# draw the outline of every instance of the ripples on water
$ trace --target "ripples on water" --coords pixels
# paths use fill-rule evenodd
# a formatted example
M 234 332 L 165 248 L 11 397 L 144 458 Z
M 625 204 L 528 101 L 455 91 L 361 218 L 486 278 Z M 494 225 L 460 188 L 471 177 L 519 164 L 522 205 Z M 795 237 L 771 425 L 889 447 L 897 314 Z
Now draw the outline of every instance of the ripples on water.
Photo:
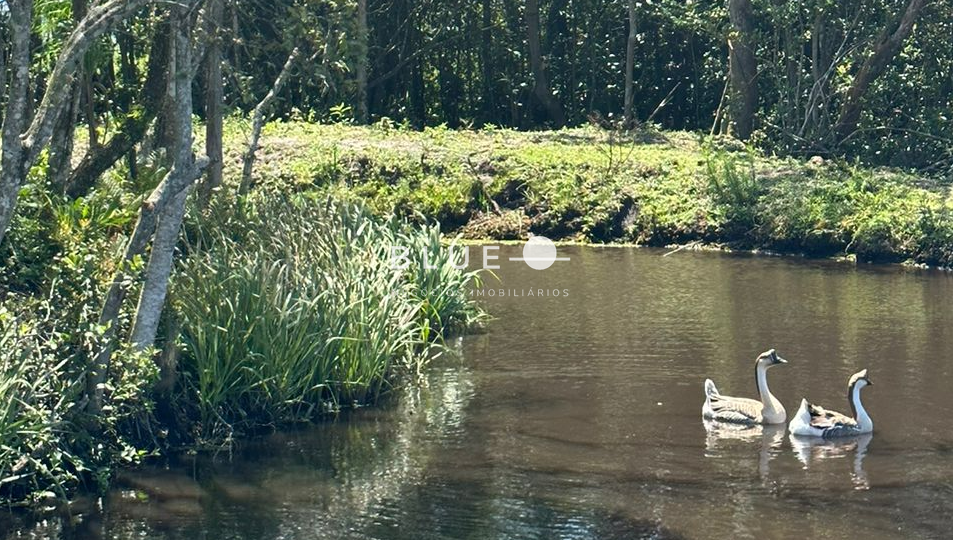
M 853 267 L 834 263 L 682 252 L 665 258 L 660 250 L 560 248 L 571 260 L 538 273 L 506 258 L 520 256 L 519 248 L 504 247 L 495 288 L 568 288 L 569 297 L 484 297 L 484 302 L 495 317 L 487 333 L 458 339 L 422 385 L 403 392 L 392 406 L 353 412 L 331 422 L 249 443 L 230 459 L 185 459 L 167 469 L 126 474 L 100 510 L 91 504 L 73 527 L 56 520 L 25 532 L 26 536 L 74 538 L 480 538 L 703 538 L 944 538 L 952 532 L 952 275 L 890 267 Z M 705 424 L 699 419 L 704 377 L 710 376 L 726 394 L 753 395 L 753 358 L 773 346 L 792 362 L 769 372 L 770 387 L 792 416 L 802 396 L 843 411 L 847 377 L 866 366 L 874 383 L 862 397 L 876 424 L 876 434 L 828 442 L 792 438 L 783 426 L 740 428 Z

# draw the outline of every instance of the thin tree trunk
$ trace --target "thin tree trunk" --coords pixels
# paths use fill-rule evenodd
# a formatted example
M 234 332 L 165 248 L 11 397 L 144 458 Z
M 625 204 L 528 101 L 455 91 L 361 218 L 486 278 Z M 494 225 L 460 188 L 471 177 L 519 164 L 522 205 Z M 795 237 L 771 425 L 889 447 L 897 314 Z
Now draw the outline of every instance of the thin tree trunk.
M 547 78 L 542 56 L 540 42 L 540 23 L 539 8 L 537 0 L 524 0 L 524 17 L 526 25 L 529 58 L 531 71 L 534 78 L 534 93 L 538 100 L 543 106 L 551 117 L 555 127 L 559 128 L 565 125 L 565 114 L 562 106 L 552 93 L 551 87 Z
M 168 23 L 162 22 L 157 29 L 152 42 L 143 91 L 139 109 L 136 114 L 129 113 L 125 115 L 115 135 L 95 152 L 88 151 L 80 163 L 72 172 L 66 184 L 68 196 L 75 198 L 85 195 L 95 184 L 98 178 L 126 154 L 132 153 L 137 143 L 143 140 L 151 124 L 159 112 L 166 88 L 166 83 L 170 59 L 170 28 Z
M 73 82 L 70 100 L 66 107 L 62 110 L 52 132 L 48 158 L 47 177 L 50 184 L 59 192 L 63 192 L 71 170 L 75 131 L 80 101 L 87 87 L 87 73 L 84 69 L 83 80 L 83 86 Z M 86 13 L 87 9 L 86 0 L 73 0 L 71 5 L 73 22 L 78 23 Z M 91 140 L 90 145 L 95 147 L 96 143 L 94 130 L 94 136 Z
M 25 175 L 25 150 L 22 143 L 21 136 L 28 122 L 27 100 L 30 81 L 30 42 L 33 12 L 33 0 L 9 0 L 8 5 L 11 34 L 10 81 L 7 104 L 2 127 L 0 131 L 0 146 L 2 150 L 0 157 L 0 243 L 13 214 L 20 185 Z
M 628 26 L 629 24 L 626 52 L 625 77 L 624 108 L 624 125 L 629 128 L 633 120 L 634 67 L 637 32 L 637 17 L 636 4 L 637 0 L 627 0 L 628 6 Z
M 97 125 L 97 119 L 95 111 L 95 97 L 93 83 L 93 75 L 89 67 L 81 64 L 80 71 L 80 77 L 81 81 L 79 85 L 84 111 L 83 113 L 87 123 L 89 144 L 89 148 L 95 150 L 99 145 Z M 72 0 L 72 13 L 74 21 L 78 22 L 86 15 L 88 7 L 88 0 Z
M 835 132 L 838 141 L 843 142 L 856 130 L 863 109 L 863 99 L 870 86 L 883 72 L 901 50 L 904 42 L 911 34 L 920 13 L 929 0 L 911 0 L 904 11 L 899 21 L 892 33 L 890 27 L 884 29 L 877 39 L 872 52 L 859 69 L 852 85 L 846 92 L 838 121 L 835 125 Z
M 189 189 L 195 179 L 186 174 L 182 177 L 176 178 L 175 189 L 169 203 L 160 209 L 149 258 L 130 336 L 130 341 L 136 351 L 146 350 L 154 344 L 162 310 L 165 302 L 175 249 L 185 211 L 185 204 Z M 179 6 L 173 10 L 174 86 L 174 97 L 170 124 L 174 137 L 168 150 L 172 154 L 174 170 L 186 173 L 195 171 L 197 167 L 192 149 L 192 114 L 193 110 L 192 87 L 193 71 L 191 37 L 193 27 L 189 17 L 191 6 Z
M 138 350 L 144 350 L 152 344 L 166 292 L 173 251 L 183 215 L 184 202 L 190 186 L 201 176 L 208 161 L 205 156 L 195 159 L 192 153 L 192 106 L 191 83 L 193 75 L 189 70 L 175 70 L 176 65 L 190 65 L 189 22 L 184 15 L 188 7 L 173 8 L 170 23 L 163 26 L 174 34 L 173 39 L 161 39 L 171 34 L 165 30 L 160 37 L 155 39 L 151 57 L 171 44 L 175 50 L 161 56 L 170 64 L 166 69 L 175 74 L 175 87 L 178 92 L 176 114 L 170 118 L 179 128 L 175 147 L 171 148 L 174 160 L 172 169 L 141 205 L 138 220 L 125 248 L 123 259 L 105 298 L 98 322 L 107 329 L 101 341 L 101 347 L 87 375 L 88 410 L 98 415 L 103 405 L 103 387 L 110 369 L 110 361 L 116 342 L 119 315 L 130 283 L 127 274 L 134 258 L 144 253 L 152 236 L 154 240 L 131 335 L 131 341 Z M 171 228 L 176 230 L 171 242 Z M 168 43 L 157 49 L 157 43 Z M 168 273 L 161 274 L 165 267 Z
M 494 73 L 492 56 L 493 50 L 492 27 L 492 15 L 491 0 L 483 0 L 481 8 L 481 47 L 480 54 L 482 77 L 481 85 L 483 114 L 481 116 L 485 122 L 497 122 L 499 117 L 494 89 Z
M 205 144 L 206 154 L 210 162 L 207 169 L 205 180 L 199 186 L 198 195 L 201 206 L 206 207 L 214 189 L 222 185 L 223 171 L 223 96 L 222 49 L 220 31 L 223 20 L 223 0 L 208 0 L 207 27 L 207 35 L 211 40 L 207 50 L 206 68 L 205 72 L 206 80 L 205 112 L 206 116 L 206 135 Z
M 368 45 L 369 39 L 368 16 L 368 0 L 357 0 L 357 45 L 356 74 L 358 119 L 361 124 L 369 124 L 368 67 Z
M 294 48 L 291 52 L 269 92 L 257 105 L 254 110 L 252 120 L 252 130 L 247 151 L 243 157 L 243 168 L 241 181 L 238 192 L 242 196 L 248 193 L 252 183 L 252 173 L 263 125 L 266 121 L 266 114 L 279 93 L 287 81 L 300 54 L 299 48 Z
M 6 114 L 13 116 L 9 126 L 5 117 L 2 139 L 3 154 L 0 175 L 0 243 L 8 228 L 15 208 L 17 195 L 28 171 L 51 138 L 54 125 L 69 98 L 82 59 L 93 43 L 114 23 L 125 18 L 147 4 L 149 0 L 108 0 L 92 8 L 78 24 L 64 43 L 59 56 L 47 80 L 46 90 L 39 106 L 32 116 L 27 113 L 27 99 L 29 80 L 29 47 L 33 2 L 29 0 L 11 0 L 7 3 L 15 36 L 14 49 L 17 60 L 13 65 L 16 93 L 12 91 Z M 28 118 L 32 118 L 25 132 L 17 133 L 27 123 Z
M 81 87 L 83 99 L 84 111 L 84 115 L 87 125 L 89 143 L 89 147 L 92 151 L 96 151 L 99 147 L 98 122 L 95 109 L 95 96 L 93 84 L 92 75 L 85 67 L 81 77 Z
M 758 108 L 757 63 L 755 55 L 755 41 L 751 0 L 729 0 L 729 14 L 732 30 L 728 37 L 729 57 L 729 73 L 730 87 L 728 107 L 730 114 L 730 121 L 728 127 L 733 135 L 742 140 L 747 140 L 753 134 L 756 113 Z
M 88 404 L 90 411 L 97 414 L 102 406 L 102 386 L 109 370 L 109 361 L 116 344 L 116 333 L 120 310 L 126 297 L 130 283 L 127 274 L 134 258 L 144 253 L 156 229 L 159 211 L 171 205 L 171 200 L 187 190 L 192 183 L 200 177 L 206 164 L 206 157 L 200 157 L 186 170 L 174 167 L 141 205 L 137 222 L 127 243 L 121 264 L 106 294 L 99 318 L 99 324 L 106 327 L 100 349 L 87 376 L 87 394 L 90 398 Z
M 129 29 L 119 33 L 117 38 L 120 55 L 120 68 L 122 89 L 119 102 L 120 109 L 127 115 L 131 115 L 134 94 L 134 90 L 138 85 L 138 79 L 133 39 Z M 133 179 L 137 178 L 137 155 L 135 149 L 131 148 L 126 153 L 129 178 Z

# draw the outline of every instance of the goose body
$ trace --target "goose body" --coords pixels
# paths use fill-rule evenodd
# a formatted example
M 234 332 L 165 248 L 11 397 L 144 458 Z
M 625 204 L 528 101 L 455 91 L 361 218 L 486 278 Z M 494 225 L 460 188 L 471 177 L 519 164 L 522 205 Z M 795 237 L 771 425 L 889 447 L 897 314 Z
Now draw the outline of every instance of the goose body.
M 740 397 L 722 396 L 711 378 L 704 381 L 705 399 L 702 409 L 703 419 L 740 424 L 780 424 L 786 422 L 786 413 L 781 403 L 772 395 L 767 384 L 766 371 L 773 365 L 787 363 L 785 359 L 779 358 L 773 348 L 759 355 L 755 364 L 756 382 L 760 400 Z
M 867 371 L 863 370 L 852 375 L 848 383 L 848 399 L 854 416 L 850 417 L 835 411 L 829 410 L 809 402 L 804 397 L 796 414 L 790 423 L 789 428 L 791 434 L 797 436 L 829 438 L 849 437 L 872 433 L 873 429 L 873 423 L 863 406 L 860 397 L 860 392 L 863 387 L 872 384 L 867 377 Z

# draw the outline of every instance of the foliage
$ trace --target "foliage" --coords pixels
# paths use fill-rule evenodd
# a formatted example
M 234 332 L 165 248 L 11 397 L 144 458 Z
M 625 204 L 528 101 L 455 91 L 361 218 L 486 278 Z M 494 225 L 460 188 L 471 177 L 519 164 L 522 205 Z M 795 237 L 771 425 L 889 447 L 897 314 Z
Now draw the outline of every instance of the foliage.
M 429 357 L 430 334 L 472 326 L 482 314 L 466 294 L 467 285 L 477 276 L 442 263 L 430 270 L 418 263 L 405 269 L 393 267 L 394 246 L 429 252 L 428 260 L 436 263 L 445 252 L 437 227 L 411 227 L 399 221 L 376 219 L 359 207 L 321 199 L 269 196 L 247 201 L 238 216 L 211 229 L 204 251 L 195 252 L 185 260 L 176 278 L 172 303 L 182 319 L 185 355 L 181 363 L 188 391 L 198 397 L 202 427 L 208 435 L 222 429 L 303 420 L 345 405 L 375 402 L 401 376 L 418 373 Z
M 716 204 L 724 222 L 729 224 L 723 236 L 734 239 L 745 234 L 755 225 L 757 203 L 762 190 L 757 177 L 754 153 L 749 149 L 739 152 L 726 150 L 720 142 L 708 140 L 703 143 L 703 157 L 705 165 L 706 185 L 707 192 Z

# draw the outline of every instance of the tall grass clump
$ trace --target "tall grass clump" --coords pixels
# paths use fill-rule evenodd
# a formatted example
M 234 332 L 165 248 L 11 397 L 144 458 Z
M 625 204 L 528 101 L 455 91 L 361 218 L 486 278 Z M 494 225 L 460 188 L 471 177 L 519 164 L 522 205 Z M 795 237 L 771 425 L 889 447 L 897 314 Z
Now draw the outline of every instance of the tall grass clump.
M 344 405 L 372 403 L 402 376 L 417 372 L 428 359 L 430 346 L 446 331 L 467 328 L 482 315 L 467 294 L 467 285 L 478 276 L 440 263 L 431 271 L 418 263 L 401 268 L 393 262 L 397 247 L 418 251 L 426 247 L 429 260 L 437 261 L 445 251 L 437 227 L 416 228 L 402 221 L 377 219 L 360 207 L 326 200 L 267 195 L 245 203 L 238 214 L 199 234 L 203 246 L 184 259 L 174 286 L 174 302 L 181 321 L 185 354 L 182 363 L 189 391 L 195 392 L 201 424 L 207 436 L 221 429 L 303 420 Z

